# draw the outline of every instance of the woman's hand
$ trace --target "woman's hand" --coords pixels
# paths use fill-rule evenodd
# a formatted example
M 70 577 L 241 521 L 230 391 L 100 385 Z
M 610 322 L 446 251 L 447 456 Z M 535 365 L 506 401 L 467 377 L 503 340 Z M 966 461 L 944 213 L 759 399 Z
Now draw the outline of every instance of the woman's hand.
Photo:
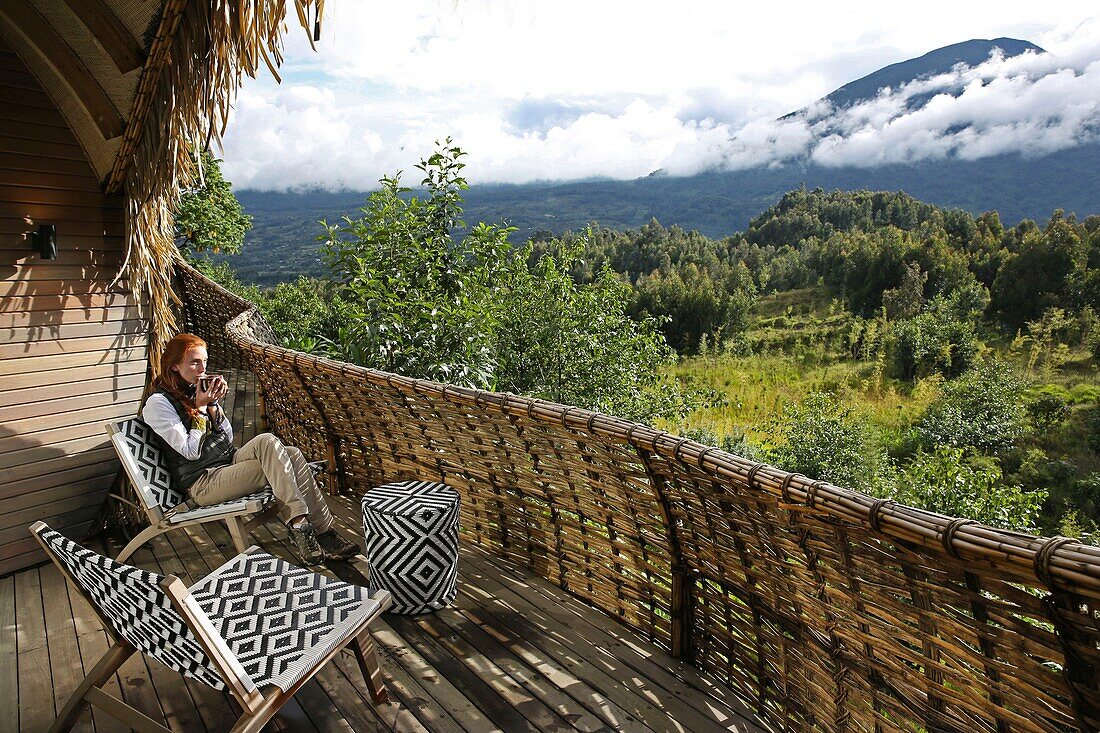
M 223 377 L 219 375 L 215 377 L 207 382 L 201 378 L 197 384 L 194 401 L 197 408 L 205 407 L 219 400 L 227 394 L 228 390 L 228 386 Z

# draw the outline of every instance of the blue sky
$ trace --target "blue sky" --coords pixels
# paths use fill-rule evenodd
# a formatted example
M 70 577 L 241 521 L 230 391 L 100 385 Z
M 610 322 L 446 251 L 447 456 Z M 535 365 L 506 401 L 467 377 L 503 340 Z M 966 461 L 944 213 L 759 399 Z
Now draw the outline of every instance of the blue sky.
M 1067 147 L 1100 136 L 1100 11 L 1079 0 L 984 3 L 927 1 L 902 11 L 884 2 L 761 3 L 538 0 L 328 0 L 323 35 L 314 53 L 294 22 L 289 31 L 281 86 L 268 76 L 245 80 L 224 139 L 224 171 L 237 188 L 288 189 L 306 187 L 370 189 L 382 175 L 409 169 L 447 135 L 468 152 L 466 173 L 471 182 L 519 182 L 593 177 L 635 178 L 659 169 L 682 176 L 710 168 L 779 165 L 807 155 L 823 165 L 871 165 L 953 155 L 972 158 L 1017 150 L 1029 155 Z M 1005 36 L 1029 40 L 1053 53 L 1046 57 L 999 60 L 934 81 L 920 89 L 901 89 L 849 112 L 828 131 L 804 121 L 781 123 L 776 118 L 810 104 L 842 84 L 889 64 L 959 41 Z M 905 113 L 905 101 L 912 93 L 963 88 L 962 96 L 940 98 L 919 113 Z

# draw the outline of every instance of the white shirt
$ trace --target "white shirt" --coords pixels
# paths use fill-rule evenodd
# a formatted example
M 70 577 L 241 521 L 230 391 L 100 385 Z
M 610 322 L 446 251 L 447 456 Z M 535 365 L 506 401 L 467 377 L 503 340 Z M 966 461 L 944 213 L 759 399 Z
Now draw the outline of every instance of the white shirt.
M 186 459 L 193 460 L 199 458 L 205 431 L 197 427 L 187 431 L 177 412 L 166 396 L 158 392 L 151 395 L 146 402 L 141 414 L 142 420 L 170 446 Z M 219 410 L 221 417 L 220 427 L 232 441 L 233 434 L 231 425 L 223 410 Z

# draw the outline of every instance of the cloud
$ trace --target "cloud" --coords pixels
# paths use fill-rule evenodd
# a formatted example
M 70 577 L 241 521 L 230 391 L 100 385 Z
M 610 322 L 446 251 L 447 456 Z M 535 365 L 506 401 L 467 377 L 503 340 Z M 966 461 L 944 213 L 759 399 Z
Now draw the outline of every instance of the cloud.
M 1095 137 L 1100 25 L 1093 19 L 1051 28 L 1042 18 L 1081 16 L 1069 0 L 1050 0 L 1038 11 L 1032 3 L 1004 0 L 993 28 L 987 11 L 952 2 L 950 25 L 936 12 L 916 14 L 899 25 L 895 10 L 875 0 L 857 0 L 843 13 L 819 3 L 735 7 L 718 0 L 687 3 L 570 0 L 539 4 L 512 0 L 426 0 L 369 4 L 346 0 L 326 4 L 326 27 L 317 54 L 295 28 L 288 36 L 282 87 L 267 79 L 249 80 L 237 100 L 225 141 L 223 170 L 238 188 L 374 188 L 379 178 L 406 169 L 433 151 L 436 141 L 450 137 L 468 153 L 466 173 L 472 183 L 643 176 L 659 168 L 679 176 L 719 167 L 777 166 L 801 158 L 825 165 L 874 165 L 948 156 L 971 158 L 1013 151 L 1048 153 Z M 914 84 L 834 115 L 822 106 L 805 118 L 776 119 L 881 66 L 966 38 L 995 35 L 1026 37 L 1057 54 L 1001 59 Z
M 969 160 L 1008 153 L 1038 156 L 1100 139 L 1100 42 L 1092 35 L 1088 42 L 1068 48 L 1065 55 L 1030 53 L 1008 59 L 998 55 L 975 67 L 957 66 L 952 72 L 910 83 L 843 110 L 821 103 L 794 117 L 748 124 L 737 132 L 724 156 L 723 168 L 740 169 L 806 159 L 820 165 L 865 167 L 951 157 Z

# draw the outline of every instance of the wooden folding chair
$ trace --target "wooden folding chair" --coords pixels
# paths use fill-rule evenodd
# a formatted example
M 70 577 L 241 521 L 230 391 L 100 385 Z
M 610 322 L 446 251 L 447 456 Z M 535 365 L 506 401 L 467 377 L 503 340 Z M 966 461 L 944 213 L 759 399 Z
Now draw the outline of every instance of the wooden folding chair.
M 123 562 L 143 544 L 156 536 L 176 528 L 212 521 L 225 521 L 237 552 L 242 552 L 252 543 L 246 540 L 251 530 L 272 516 L 278 509 L 270 488 L 236 499 L 205 507 L 190 507 L 186 502 L 187 497 L 171 485 L 169 470 L 158 445 L 154 442 L 152 430 L 139 417 L 117 422 L 107 423 L 106 430 L 151 524 L 129 542 L 116 559 Z
M 243 712 L 232 733 L 258 732 L 312 675 L 350 643 L 376 705 L 387 700 L 368 624 L 392 604 L 387 590 L 372 591 L 291 565 L 252 546 L 189 588 L 177 576 L 161 576 L 109 559 L 71 541 L 39 521 L 29 528 L 64 575 L 95 609 L 114 643 L 69 698 L 49 733 L 67 732 L 90 703 L 139 731 L 166 733 L 170 730 L 100 688 L 136 650 L 191 678 L 218 690 L 228 690 Z

